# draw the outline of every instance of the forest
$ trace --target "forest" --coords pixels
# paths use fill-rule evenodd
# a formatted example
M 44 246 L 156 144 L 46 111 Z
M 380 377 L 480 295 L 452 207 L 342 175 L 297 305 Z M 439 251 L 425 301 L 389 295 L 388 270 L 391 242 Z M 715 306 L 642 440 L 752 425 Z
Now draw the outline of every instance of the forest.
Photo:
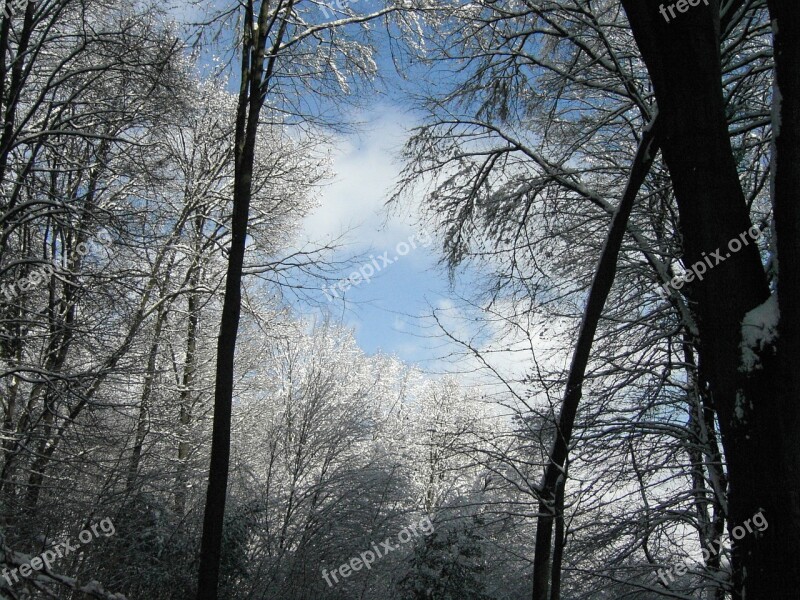
M 14 600 L 799 600 L 800 596 L 800 95 L 800 5 L 792 0 L 4 0 L 0 30 L 0 598 Z

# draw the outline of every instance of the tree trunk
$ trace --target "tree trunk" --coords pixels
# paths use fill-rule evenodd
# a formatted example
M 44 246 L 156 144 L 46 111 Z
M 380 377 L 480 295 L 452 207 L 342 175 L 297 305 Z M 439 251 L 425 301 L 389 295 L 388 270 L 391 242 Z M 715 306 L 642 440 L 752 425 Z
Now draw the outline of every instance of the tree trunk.
M 178 515 L 183 515 L 185 511 L 186 499 L 186 486 L 188 477 L 187 468 L 190 446 L 187 439 L 189 426 L 191 422 L 193 389 L 197 365 L 197 339 L 199 319 L 199 294 L 196 290 L 200 280 L 203 218 L 201 207 L 195 218 L 195 236 L 194 261 L 189 279 L 190 288 L 187 306 L 188 317 L 185 361 L 180 394 L 180 418 L 179 433 L 180 437 L 177 455 L 178 462 L 177 467 L 175 501 L 175 510 Z
M 253 27 L 254 19 L 253 0 L 248 0 L 245 11 L 241 81 L 238 101 L 235 146 L 235 166 L 231 238 L 225 292 L 218 340 L 214 406 L 214 417 L 208 485 L 201 545 L 197 600 L 217 600 L 229 463 L 235 349 L 241 308 L 241 284 L 252 187 L 252 177 L 259 117 L 264 99 L 262 83 L 266 36 L 268 32 L 266 3 L 262 2 L 257 29 Z
M 54 276 L 51 275 L 48 309 L 49 334 L 47 358 L 45 368 L 48 374 L 63 372 L 73 339 L 76 310 L 76 287 L 71 284 L 64 284 L 61 296 L 56 298 L 54 291 Z M 28 415 L 32 414 L 40 392 L 42 397 L 41 438 L 38 445 L 37 454 L 32 464 L 28 480 L 26 498 L 27 518 L 31 519 L 36 511 L 49 461 L 52 454 L 49 447 L 58 409 L 57 404 L 61 395 L 52 382 L 42 382 L 33 387 Z M 77 272 L 80 268 L 81 260 L 68 258 L 76 254 L 71 250 L 66 253 L 68 271 Z M 89 191 L 86 204 L 92 205 L 96 187 L 96 177 L 91 177 L 89 183 Z M 80 236 L 72 247 L 84 241 L 84 237 Z
M 607 240 L 600 257 L 588 298 L 565 389 L 563 402 L 556 429 L 556 435 L 540 489 L 539 510 L 534 555 L 533 600 L 549 600 L 550 582 L 554 566 L 551 553 L 554 520 L 557 516 L 557 493 L 559 485 L 565 486 L 566 466 L 570 441 L 579 403 L 582 396 L 582 387 L 597 326 L 615 278 L 617 260 L 635 198 L 649 170 L 658 147 L 656 139 L 656 121 L 660 129 L 660 117 L 656 116 L 645 130 L 632 165 L 629 180 L 619 205 L 613 217 Z M 559 575 L 558 581 L 559 589 L 561 581 Z
M 560 600 L 561 596 L 562 565 L 566 540 L 565 537 L 565 519 L 564 515 L 565 497 L 565 486 L 568 475 L 568 464 L 565 463 L 564 476 L 559 478 L 556 489 L 555 502 L 555 528 L 553 548 L 553 556 L 552 560 L 550 600 Z
M 216 600 L 217 592 L 230 454 L 230 437 L 235 349 L 241 308 L 241 284 L 251 191 L 250 184 L 253 162 L 253 146 L 256 137 L 249 137 L 243 146 L 237 138 L 237 162 L 230 246 L 224 301 L 218 339 L 212 442 L 208 484 L 201 549 L 198 600 Z
M 144 443 L 147 432 L 147 427 L 149 415 L 149 410 L 157 364 L 158 352 L 160 345 L 161 335 L 163 324 L 166 319 L 166 306 L 161 305 L 158 312 L 154 328 L 152 344 L 150 348 L 137 421 L 133 448 L 129 462 L 126 486 L 128 493 L 132 492 L 138 475 Z
M 797 195 L 800 190 L 800 68 L 800 6 L 789 0 L 768 0 L 773 25 L 776 84 L 774 90 L 773 129 L 774 143 L 772 195 L 779 270 L 777 292 L 780 317 L 778 328 L 778 346 L 780 391 L 777 410 L 773 415 L 778 424 L 777 431 L 781 440 L 780 452 L 785 458 L 787 470 L 785 476 L 775 479 L 773 485 L 779 485 L 789 494 L 785 525 L 792 533 L 784 557 L 794 557 L 785 576 L 795 590 L 800 589 L 800 513 L 800 444 L 797 437 L 800 432 L 800 303 L 800 203 Z
M 751 223 L 729 138 L 721 79 L 719 2 L 715 0 L 707 7 L 702 3 L 689 14 L 668 23 L 659 14 L 659 0 L 622 0 L 636 39 L 650 74 L 663 123 L 662 153 L 670 174 L 679 211 L 685 263 L 692 266 L 706 260 L 710 267 L 702 280 L 689 284 L 699 331 L 699 370 L 718 415 L 729 476 L 729 527 L 733 541 L 732 563 L 735 597 L 749 600 L 794 598 L 800 583 L 794 550 L 798 533 L 793 507 L 798 503 L 786 485 L 786 477 L 792 475 L 775 419 L 784 420 L 778 396 L 780 374 L 768 350 L 760 354 L 761 368 L 741 371 L 741 323 L 747 313 L 767 301 L 770 293 L 756 244 L 750 243 L 739 250 L 728 244 L 749 230 Z M 739 528 L 761 511 L 770 524 L 766 531 L 743 534 Z M 796 480 L 788 486 L 796 489 Z

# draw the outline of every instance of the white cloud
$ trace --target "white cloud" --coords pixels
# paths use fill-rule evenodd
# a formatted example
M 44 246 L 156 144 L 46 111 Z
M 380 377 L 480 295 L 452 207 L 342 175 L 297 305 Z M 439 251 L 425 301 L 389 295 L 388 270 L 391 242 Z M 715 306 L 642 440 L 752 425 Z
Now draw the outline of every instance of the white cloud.
M 369 247 L 388 248 L 409 237 L 415 231 L 413 210 L 409 210 L 402 216 L 387 213 L 385 203 L 401 169 L 397 156 L 413 123 L 404 119 L 404 115 L 395 108 L 383 106 L 366 115 L 360 115 L 360 120 L 367 122 L 359 135 L 334 137 L 333 169 L 335 173 L 333 181 L 322 190 L 320 207 L 304 220 L 301 237 L 308 241 L 329 241 L 347 233 L 346 241 L 354 251 Z

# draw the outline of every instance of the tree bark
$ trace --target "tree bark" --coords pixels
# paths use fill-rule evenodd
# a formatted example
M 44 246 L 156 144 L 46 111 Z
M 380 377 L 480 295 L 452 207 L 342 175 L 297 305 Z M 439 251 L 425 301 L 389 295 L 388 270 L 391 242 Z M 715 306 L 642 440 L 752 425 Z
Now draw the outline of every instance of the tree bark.
M 156 373 L 158 353 L 160 346 L 163 324 L 166 319 L 167 310 L 165 306 L 161 304 L 157 315 L 153 333 L 153 338 L 148 355 L 148 360 L 140 403 L 139 411 L 131 456 L 129 462 L 126 486 L 128 494 L 133 491 L 138 475 L 147 429 L 153 385 Z
M 788 0 L 768 0 L 773 25 L 775 66 L 773 122 L 774 146 L 772 192 L 777 253 L 779 268 L 777 291 L 780 319 L 778 325 L 778 353 L 780 372 L 779 407 L 775 413 L 781 442 L 781 452 L 786 461 L 786 476 L 776 480 L 788 493 L 787 525 L 792 533 L 785 556 L 793 558 L 788 575 L 795 590 L 800 589 L 800 563 L 797 559 L 800 554 L 800 445 L 796 439 L 800 430 L 800 302 L 800 205 L 797 195 L 800 188 L 800 61 L 800 6 Z
M 194 263 L 189 279 L 190 287 L 187 310 L 188 314 L 185 363 L 181 385 L 180 400 L 179 432 L 180 438 L 178 445 L 175 502 L 175 510 L 178 515 L 183 515 L 185 511 L 186 499 L 186 488 L 188 476 L 187 469 L 190 447 L 187 437 L 193 409 L 192 394 L 197 366 L 197 340 L 199 320 L 199 295 L 197 288 L 200 278 L 201 240 L 203 217 L 199 210 L 195 220 L 195 232 L 196 238 Z
M 201 548 L 197 600 L 216 600 L 217 594 L 229 465 L 230 439 L 235 349 L 241 309 L 241 285 L 251 192 L 251 177 L 254 158 L 255 130 L 251 137 L 249 127 L 244 139 L 240 139 L 240 133 L 237 128 L 236 153 L 236 169 L 230 247 L 224 300 L 218 338 L 212 442 L 208 485 Z
M 764 303 L 771 296 L 757 247 L 753 242 L 736 251 L 728 243 L 750 229 L 751 223 L 728 134 L 721 74 L 719 0 L 691 8 L 691 13 L 668 22 L 659 14 L 659 0 L 621 0 L 652 81 L 664 129 L 662 150 L 678 206 L 685 264 L 692 265 L 708 259 L 713 263 L 702 281 L 690 283 L 699 333 L 699 371 L 718 416 L 729 477 L 729 527 L 733 542 L 732 560 L 734 597 L 750 600 L 795 598 L 800 582 L 794 550 L 797 546 L 796 483 L 785 480 L 793 474 L 790 465 L 798 450 L 788 452 L 776 429 L 796 427 L 796 418 L 782 414 L 779 398 L 780 375 L 771 349 L 761 352 L 759 369 L 741 369 L 742 320 L 748 312 Z M 766 531 L 736 536 L 737 529 L 759 512 L 770 522 Z M 788 425 L 776 425 L 775 418 L 788 421 Z
M 235 348 L 241 309 L 241 282 L 248 224 L 256 141 L 259 119 L 279 42 L 285 30 L 286 22 L 282 20 L 266 73 L 264 69 L 267 42 L 274 19 L 269 23 L 267 2 L 261 2 L 257 23 L 254 27 L 254 0 L 247 0 L 245 10 L 240 90 L 238 100 L 235 140 L 235 165 L 231 241 L 222 314 L 218 340 L 211 456 L 201 545 L 197 600 L 217 600 L 230 452 L 230 432 L 232 405 Z
M 568 475 L 568 462 L 564 470 L 564 476 L 559 478 L 556 488 L 555 501 L 555 527 L 552 564 L 551 573 L 551 581 L 550 600 L 560 600 L 561 596 L 562 566 L 566 540 L 565 535 L 565 519 L 564 515 L 566 482 Z

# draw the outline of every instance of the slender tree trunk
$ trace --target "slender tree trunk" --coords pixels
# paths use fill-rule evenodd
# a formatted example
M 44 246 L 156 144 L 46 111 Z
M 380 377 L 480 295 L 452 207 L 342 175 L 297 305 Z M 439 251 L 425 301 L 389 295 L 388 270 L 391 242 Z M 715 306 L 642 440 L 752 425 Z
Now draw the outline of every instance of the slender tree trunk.
M 554 521 L 557 516 L 557 492 L 560 479 L 562 485 L 566 485 L 566 466 L 570 441 L 579 403 L 582 396 L 582 387 L 597 326 L 616 275 L 616 264 L 629 217 L 637 194 L 649 170 L 657 150 L 656 127 L 661 128 L 659 115 L 646 127 L 632 165 L 628 183 L 619 205 L 613 217 L 607 240 L 597 266 L 584 313 L 568 376 L 556 431 L 556 435 L 540 489 L 539 510 L 534 555 L 533 600 L 549 600 L 550 582 L 554 565 L 551 554 Z M 559 589 L 561 580 L 559 574 L 558 581 Z
M 65 284 L 60 298 L 55 296 L 55 279 L 51 274 L 50 289 L 50 298 L 48 306 L 49 336 L 47 359 L 45 365 L 47 373 L 59 373 L 63 371 L 73 338 L 76 308 L 76 288 L 71 284 Z M 38 445 L 37 454 L 32 464 L 29 476 L 26 495 L 27 517 L 32 518 L 36 510 L 49 461 L 52 454 L 49 447 L 57 413 L 56 404 L 61 394 L 54 388 L 52 382 L 42 382 L 35 386 L 29 406 L 30 415 L 36 404 L 35 398 L 41 393 L 43 406 L 41 439 Z M 70 251 L 66 253 L 69 272 L 77 272 L 80 268 L 80 260 L 70 259 L 74 252 Z M 97 181 L 93 176 L 90 181 L 88 198 L 93 199 Z M 74 246 L 84 241 L 83 237 L 79 237 Z
M 217 600 L 227 486 L 229 468 L 230 438 L 235 350 L 241 307 L 241 284 L 252 187 L 252 178 L 258 122 L 263 100 L 261 84 L 266 40 L 266 5 L 262 3 L 257 30 L 253 31 L 254 15 L 253 0 L 248 0 L 245 13 L 240 92 L 238 102 L 235 147 L 235 172 L 230 247 L 224 299 L 218 340 L 211 456 L 201 547 L 197 600 Z
M 166 309 L 163 304 L 159 309 L 155 324 L 152 343 L 150 348 L 141 398 L 133 447 L 129 462 L 126 487 L 129 494 L 133 489 L 138 475 L 147 429 L 153 385 L 156 372 L 158 353 L 163 325 L 166 320 Z
M 12 524 L 16 513 L 16 490 L 13 484 L 16 454 L 11 454 L 14 447 L 12 432 L 14 427 L 15 414 L 19 393 L 19 381 L 16 375 L 10 375 L 9 395 L 5 398 L 4 415 L 4 438 L 2 446 L 4 460 L 3 467 L 0 471 L 0 500 L 4 508 L 2 515 L 2 523 L 6 528 Z
M 692 436 L 688 444 L 688 451 L 692 467 L 692 488 L 701 527 L 699 533 L 699 543 L 701 547 L 706 547 L 722 537 L 727 523 L 727 478 L 723 469 L 723 462 L 717 439 L 714 413 L 707 404 L 707 397 L 699 383 L 693 347 L 689 334 L 685 334 L 683 344 L 684 358 L 689 386 L 689 429 Z M 713 552 L 705 562 L 706 569 L 714 576 L 720 575 L 721 554 Z M 726 588 L 721 584 L 711 589 L 707 595 L 709 599 L 724 600 Z M 711 489 L 706 485 L 707 479 L 710 483 Z
M 560 600 L 561 594 L 562 567 L 566 541 L 565 534 L 565 518 L 564 514 L 566 481 L 568 476 L 568 464 L 565 464 L 564 475 L 559 478 L 556 489 L 555 502 L 555 526 L 551 575 L 552 582 L 551 587 L 550 600 Z
M 217 353 L 213 435 L 198 579 L 198 600 L 217 600 L 219 575 L 229 463 L 231 412 L 235 347 L 241 304 L 241 281 L 252 186 L 252 176 L 259 119 L 282 42 L 289 26 L 294 0 L 280 1 L 270 14 L 270 2 L 262 1 L 259 6 L 257 23 L 255 19 L 254 0 L 247 0 L 245 4 L 241 80 L 237 111 L 235 151 L 234 202 L 231 230 L 232 238 Z M 270 43 L 269 60 L 266 59 L 268 41 Z
M 180 419 L 179 431 L 180 439 L 178 445 L 175 502 L 176 514 L 184 515 L 186 505 L 187 463 L 190 449 L 190 445 L 187 437 L 192 414 L 193 402 L 193 389 L 197 365 L 197 337 L 199 321 L 199 294 L 196 290 L 200 279 L 203 217 L 200 209 L 195 218 L 195 248 L 193 270 L 189 278 L 190 288 L 187 307 L 188 319 L 186 336 L 186 354 L 180 394 Z
M 26 2 L 22 26 L 17 43 L 17 51 L 13 57 L 9 81 L 6 65 L 8 42 L 10 35 L 11 23 L 15 16 L 4 16 L 0 25 L 0 41 L 3 45 L 0 54 L 0 60 L 2 64 L 0 68 L 0 116 L 2 116 L 2 131 L 0 135 L 0 184 L 5 180 L 9 157 L 14 144 L 15 124 L 17 109 L 22 101 L 21 93 L 25 78 L 23 57 L 26 55 L 33 31 L 33 15 L 35 8 L 35 2 Z
M 230 437 L 235 349 L 241 308 L 241 284 L 251 190 L 250 184 L 253 162 L 253 149 L 248 142 L 241 151 L 238 139 L 237 142 L 237 166 L 229 257 L 224 301 L 218 338 L 213 429 L 209 476 L 201 549 L 198 600 L 216 600 L 217 593 L 229 465 Z

